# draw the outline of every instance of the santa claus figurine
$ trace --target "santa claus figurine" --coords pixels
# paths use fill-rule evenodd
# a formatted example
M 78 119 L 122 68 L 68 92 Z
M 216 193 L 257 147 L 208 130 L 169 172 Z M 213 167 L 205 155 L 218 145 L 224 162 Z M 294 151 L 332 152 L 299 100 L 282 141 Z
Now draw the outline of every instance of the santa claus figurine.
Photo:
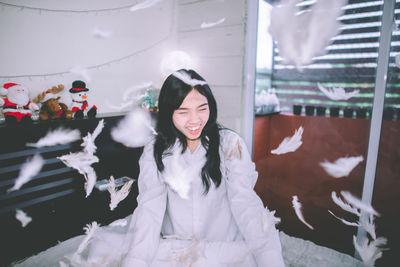
M 5 83 L 1 89 L 0 94 L 7 96 L 4 98 L 0 98 L 0 104 L 3 108 L 3 112 L 5 119 L 6 123 L 13 124 L 19 122 L 25 123 L 28 122 L 32 122 L 31 117 L 32 111 L 40 109 L 34 102 L 30 102 L 29 95 L 29 90 L 19 84 L 13 83 Z
M 77 80 L 72 83 L 72 87 L 69 91 L 71 94 L 72 102 L 71 109 L 74 115 L 74 118 L 82 118 L 86 115 L 89 117 L 95 117 L 97 113 L 97 107 L 94 105 L 89 108 L 89 105 L 87 100 L 88 96 L 88 94 L 87 96 L 89 90 L 86 86 L 85 82 L 78 80 Z

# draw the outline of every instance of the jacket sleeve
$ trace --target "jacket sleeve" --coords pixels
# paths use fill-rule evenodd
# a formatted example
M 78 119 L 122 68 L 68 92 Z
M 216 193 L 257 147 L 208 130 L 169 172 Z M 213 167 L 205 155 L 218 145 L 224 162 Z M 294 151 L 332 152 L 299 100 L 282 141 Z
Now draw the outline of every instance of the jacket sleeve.
M 155 162 L 153 155 L 153 141 L 145 147 L 143 153 L 139 161 L 140 171 L 138 182 L 139 194 L 137 199 L 138 205 L 134 212 L 129 229 L 130 242 L 130 246 L 126 255 L 122 262 L 122 267 L 141 267 L 149 266 L 156 254 L 159 244 L 160 234 L 163 220 L 166 208 L 166 198 L 167 196 L 165 184 L 161 181 Z
M 237 134 L 230 132 L 230 137 L 225 138 L 222 142 L 225 161 L 225 169 L 227 177 L 227 190 L 232 212 L 240 231 L 244 237 L 245 241 L 254 257 L 258 266 L 279 267 L 284 265 L 279 234 L 275 227 L 275 223 L 271 221 L 268 227 L 264 227 L 266 210 L 261 200 L 254 190 L 258 175 L 245 144 L 243 140 Z

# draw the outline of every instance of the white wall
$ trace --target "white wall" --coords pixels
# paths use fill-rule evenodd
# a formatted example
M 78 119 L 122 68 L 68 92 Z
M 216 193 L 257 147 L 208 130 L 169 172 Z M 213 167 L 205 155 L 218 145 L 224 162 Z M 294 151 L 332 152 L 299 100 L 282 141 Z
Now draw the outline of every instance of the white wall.
M 117 105 L 121 102 L 122 94 L 127 88 L 149 82 L 159 88 L 164 78 L 161 74 L 160 65 L 164 54 L 174 50 L 183 50 L 193 58 L 194 67 L 209 83 L 217 99 L 219 107 L 219 119 L 221 123 L 240 132 L 242 110 L 244 45 L 245 22 L 245 0 L 174 0 L 148 1 L 157 3 L 150 7 L 132 12 L 128 9 L 138 3 L 147 2 L 142 0 L 68 0 L 63 1 L 45 0 L 9 0 L 1 2 L 16 6 L 0 5 L 0 32 L 2 36 L 0 44 L 0 83 L 17 82 L 31 89 L 31 98 L 54 85 L 63 84 L 68 91 L 75 79 L 85 80 L 90 91 L 89 103 L 99 106 L 99 113 L 115 112 L 107 103 Z M 95 38 L 91 32 L 95 29 L 111 33 L 110 38 Z M 86 68 L 88 77 L 82 76 L 83 72 L 73 74 L 70 70 L 77 67 Z M 216 22 L 221 19 L 225 21 L 213 27 L 202 29 L 200 24 Z M 65 101 L 70 101 L 66 96 Z

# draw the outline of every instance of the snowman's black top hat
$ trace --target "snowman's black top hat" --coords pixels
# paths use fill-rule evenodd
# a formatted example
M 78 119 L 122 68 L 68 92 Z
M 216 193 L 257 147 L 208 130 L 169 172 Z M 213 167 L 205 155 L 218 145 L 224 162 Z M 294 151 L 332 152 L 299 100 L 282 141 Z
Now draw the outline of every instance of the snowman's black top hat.
M 85 82 L 78 80 L 77 80 L 72 83 L 72 88 L 68 91 L 71 93 L 77 93 L 82 92 L 89 91 L 89 90 L 86 86 Z

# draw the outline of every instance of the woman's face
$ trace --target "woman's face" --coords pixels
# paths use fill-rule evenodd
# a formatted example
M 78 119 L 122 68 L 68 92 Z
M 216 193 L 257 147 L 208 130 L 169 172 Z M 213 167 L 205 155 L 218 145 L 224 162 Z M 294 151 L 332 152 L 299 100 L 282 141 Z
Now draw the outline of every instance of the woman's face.
M 202 131 L 207 122 L 209 118 L 210 113 L 207 98 L 198 92 L 197 90 L 193 89 L 185 98 L 179 108 L 175 110 L 172 117 L 174 125 L 183 135 L 185 135 L 188 141 L 194 141 L 199 139 Z

